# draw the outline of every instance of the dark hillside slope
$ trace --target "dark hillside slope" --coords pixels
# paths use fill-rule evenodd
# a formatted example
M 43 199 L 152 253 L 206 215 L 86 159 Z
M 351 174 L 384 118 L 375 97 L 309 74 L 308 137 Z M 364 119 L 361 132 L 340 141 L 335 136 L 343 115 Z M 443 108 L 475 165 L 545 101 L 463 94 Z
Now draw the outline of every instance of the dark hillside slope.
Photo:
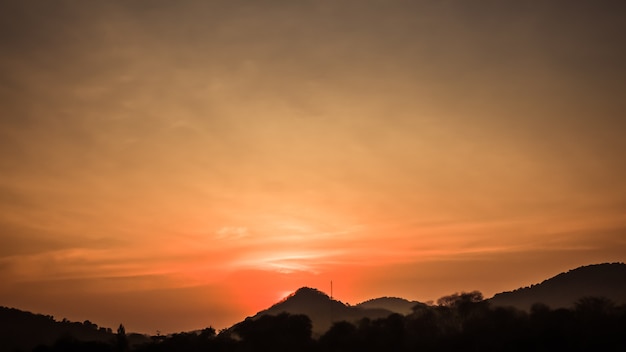
M 318 290 L 311 288 L 303 287 L 280 302 L 267 309 L 257 313 L 253 318 L 257 318 L 263 315 L 278 315 L 284 312 L 291 314 L 302 314 L 306 315 L 311 319 L 313 326 L 313 332 L 317 334 L 323 333 L 331 326 L 331 322 L 346 321 L 353 322 L 362 318 L 367 317 L 373 319 L 386 317 L 393 313 L 387 309 L 373 308 L 361 308 L 357 306 L 349 306 L 337 300 L 331 300 L 329 296 Z
M 588 296 L 604 297 L 613 301 L 617 304 L 626 304 L 626 263 L 605 263 L 580 267 L 555 276 L 538 284 L 508 292 L 499 293 L 489 300 L 493 306 L 512 306 L 520 309 L 529 310 L 534 303 L 543 303 L 553 308 L 569 308 L 580 298 Z
M 379 297 L 381 298 L 376 298 L 365 301 L 356 305 L 358 307 L 368 309 L 385 309 L 392 312 L 397 313 L 404 315 L 410 314 L 415 306 L 420 305 L 424 305 L 423 303 L 416 301 L 410 301 L 406 299 L 402 298 L 394 297 Z

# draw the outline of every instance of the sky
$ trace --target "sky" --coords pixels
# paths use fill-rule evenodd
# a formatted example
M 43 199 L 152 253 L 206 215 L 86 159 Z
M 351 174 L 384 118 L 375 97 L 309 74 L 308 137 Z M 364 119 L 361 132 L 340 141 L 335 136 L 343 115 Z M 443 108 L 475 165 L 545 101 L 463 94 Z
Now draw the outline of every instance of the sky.
M 350 304 L 385 295 L 427 301 L 459 291 L 479 290 L 486 296 L 536 283 L 564 271 L 592 263 L 626 261 L 626 41 L 626 4 L 622 1 L 164 1 L 0 1 L 0 305 L 111 327 L 123 323 L 127 330 L 147 333 L 184 331 L 209 327 L 224 328 L 266 308 L 302 285 L 329 292 L 332 279 L 334 297 Z

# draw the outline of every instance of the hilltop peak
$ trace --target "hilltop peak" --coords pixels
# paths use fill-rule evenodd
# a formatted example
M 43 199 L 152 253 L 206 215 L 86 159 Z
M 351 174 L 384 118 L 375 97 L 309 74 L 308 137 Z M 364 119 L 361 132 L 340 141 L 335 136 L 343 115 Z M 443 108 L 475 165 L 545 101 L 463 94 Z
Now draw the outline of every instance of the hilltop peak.
M 330 297 L 325 293 L 317 289 L 308 287 L 301 287 L 292 294 L 292 296 L 299 296 L 304 295 L 308 296 L 321 297 L 330 299 Z
M 399 313 L 405 315 L 411 313 L 412 309 L 417 305 L 423 305 L 423 303 L 416 301 L 410 301 L 406 299 L 398 297 L 380 297 L 361 302 L 355 306 L 366 309 L 372 309 L 376 308 L 381 309 L 385 309 L 392 312 Z
M 308 287 L 302 287 L 297 290 L 269 308 L 265 310 L 258 312 L 253 318 L 265 315 L 277 315 L 284 312 L 292 314 L 303 314 L 308 316 L 311 320 L 313 324 L 313 331 L 318 334 L 325 332 L 331 326 L 333 322 L 344 320 L 349 321 L 355 321 L 364 317 L 375 318 L 382 318 L 392 313 L 391 311 L 378 308 L 357 307 L 349 306 L 335 299 L 331 299 L 329 295 L 317 289 Z
M 308 287 L 302 287 L 283 298 L 282 300 L 275 304 L 275 306 L 287 303 L 300 302 L 315 302 L 330 301 L 330 297 L 326 294 L 317 289 Z

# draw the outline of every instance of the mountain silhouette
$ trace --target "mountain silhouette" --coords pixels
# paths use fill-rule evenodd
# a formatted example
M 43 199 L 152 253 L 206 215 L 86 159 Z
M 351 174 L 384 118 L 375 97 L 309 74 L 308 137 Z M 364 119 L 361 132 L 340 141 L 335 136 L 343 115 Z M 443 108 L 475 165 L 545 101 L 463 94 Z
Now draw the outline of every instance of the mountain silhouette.
M 626 304 L 626 263 L 604 263 L 580 267 L 555 276 L 535 285 L 497 294 L 489 300 L 493 306 L 509 306 L 528 311 L 534 303 L 543 303 L 554 309 L 559 308 L 571 308 L 576 301 L 583 297 L 605 297 L 618 304 Z
M 347 305 L 339 301 L 332 299 L 326 294 L 316 289 L 307 287 L 302 287 L 284 299 L 265 310 L 259 312 L 251 319 L 256 319 L 264 315 L 278 315 L 282 313 L 297 314 L 303 314 L 308 316 L 312 320 L 314 334 L 321 334 L 328 330 L 332 323 L 340 321 L 346 321 L 353 322 L 366 317 L 372 319 L 388 317 L 394 311 L 375 306 L 365 307 Z
M 406 299 L 397 297 L 379 297 L 381 298 L 376 298 L 365 301 L 356 305 L 356 307 L 367 309 L 383 309 L 387 310 L 391 312 L 398 313 L 404 315 L 410 314 L 415 306 L 425 304 L 417 301 L 410 301 Z
M 371 331 L 366 329 L 390 329 L 395 331 L 405 323 L 414 325 L 415 331 L 438 331 L 445 336 L 461 326 L 460 319 L 483 319 L 484 327 L 499 328 L 503 314 L 514 320 L 524 316 L 500 307 L 512 307 L 529 311 L 534 303 L 542 303 L 548 306 L 547 310 L 533 310 L 527 323 L 533 323 L 537 329 L 542 329 L 545 318 L 557 326 L 576 317 L 581 319 L 599 312 L 598 307 L 613 309 L 609 315 L 601 315 L 604 320 L 592 322 L 582 321 L 588 331 L 608 331 L 620 325 L 609 319 L 618 319 L 626 304 L 626 263 L 606 263 L 580 267 L 555 276 L 538 284 L 508 292 L 499 293 L 488 300 L 492 309 L 484 302 L 460 301 L 460 304 L 433 306 L 396 297 L 384 297 L 372 299 L 352 306 L 331 298 L 317 289 L 305 287 L 299 289 L 279 302 L 238 324 L 240 336 L 258 336 L 253 330 L 258 328 L 279 327 L 261 333 L 273 331 L 279 335 L 282 330 L 300 326 L 295 332 L 308 332 L 305 338 L 310 340 L 311 330 L 310 321 L 314 338 L 321 337 L 327 332 L 326 342 L 348 336 L 361 328 L 366 337 Z M 57 321 L 51 316 L 31 313 L 12 308 L 0 307 L 0 351 L 30 350 L 39 345 L 50 345 L 64 338 L 79 341 L 89 341 L 110 347 L 116 336 L 110 328 L 99 327 L 89 321 L 82 322 Z M 197 332 L 173 335 L 171 343 L 178 339 L 204 338 L 216 335 L 214 329 L 212 334 Z M 136 334 L 127 334 L 130 346 L 137 346 L 151 340 L 147 336 Z M 617 305 L 607 305 L 605 301 L 595 299 L 579 300 L 585 297 L 604 297 Z M 343 321 L 348 323 L 335 325 L 336 329 L 329 331 L 332 325 Z M 569 308 L 569 312 L 559 312 L 556 308 Z M 500 327 L 513 330 L 517 331 L 505 324 Z M 295 343 L 301 340 L 295 339 L 284 343 Z M 467 326 L 478 326 L 468 320 Z M 463 297 L 456 294 L 448 297 Z M 237 343 L 230 340 L 223 343 Z M 348 332 L 339 334 L 343 329 Z
M 626 263 L 604 263 L 585 266 L 577 268 L 548 279 L 539 284 L 506 292 L 498 293 L 488 300 L 493 306 L 509 306 L 528 311 L 533 304 L 542 303 L 554 309 L 559 308 L 571 308 L 578 299 L 585 297 L 605 297 L 618 304 L 626 304 Z M 315 334 L 322 334 L 335 322 L 344 321 L 353 322 L 367 317 L 371 319 L 384 318 L 393 313 L 406 315 L 411 313 L 414 307 L 426 304 L 397 297 L 384 297 L 371 299 L 353 306 L 347 305 L 331 298 L 326 294 L 316 289 L 303 287 L 276 304 L 252 317 L 254 319 L 264 315 L 277 315 L 281 313 L 302 314 L 309 316 L 313 324 L 313 330 Z

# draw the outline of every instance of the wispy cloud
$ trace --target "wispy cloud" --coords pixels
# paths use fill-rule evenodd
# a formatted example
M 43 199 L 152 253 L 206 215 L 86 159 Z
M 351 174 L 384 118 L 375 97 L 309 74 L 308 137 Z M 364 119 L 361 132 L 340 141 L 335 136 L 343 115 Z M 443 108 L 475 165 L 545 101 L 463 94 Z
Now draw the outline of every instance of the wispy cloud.
M 286 274 L 297 272 L 307 272 L 317 274 L 328 268 L 330 264 L 336 264 L 338 259 L 345 252 L 342 250 L 318 250 L 300 251 L 296 250 L 288 251 L 281 249 L 274 251 L 267 250 L 254 253 L 250 253 L 245 257 L 231 263 L 233 268 L 242 269 L 251 269 L 280 272 Z
M 242 226 L 238 227 L 229 226 L 225 226 L 218 229 L 215 233 L 217 235 L 217 239 L 226 239 L 224 238 L 233 239 L 240 239 L 244 237 L 248 236 L 249 232 L 247 228 Z

